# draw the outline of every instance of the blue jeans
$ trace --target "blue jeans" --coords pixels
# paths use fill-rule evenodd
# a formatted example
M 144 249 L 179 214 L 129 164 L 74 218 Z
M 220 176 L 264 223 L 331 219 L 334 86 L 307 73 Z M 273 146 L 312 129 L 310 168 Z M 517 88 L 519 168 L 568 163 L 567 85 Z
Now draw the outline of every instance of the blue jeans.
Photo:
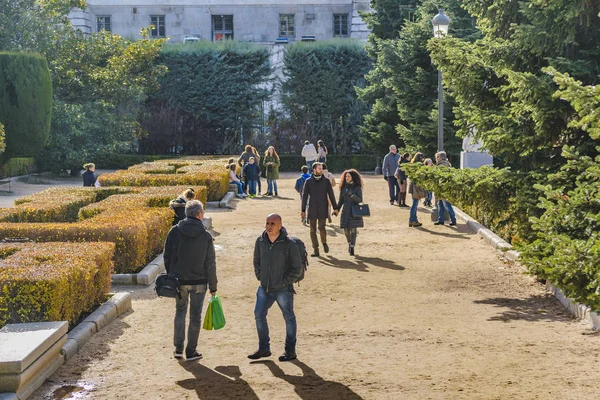
M 295 353 L 297 324 L 293 308 L 293 293 L 290 288 L 276 291 L 272 291 L 267 293 L 260 285 L 257 292 L 257 299 L 254 312 L 259 341 L 259 351 L 270 351 L 270 346 L 269 329 L 267 321 L 267 317 L 268 311 L 275 301 L 281 310 L 285 321 L 286 327 L 285 352 L 289 354 Z
M 438 222 L 443 223 L 445 219 L 445 210 L 447 210 L 449 214 L 452 223 L 456 223 L 456 216 L 451 204 L 445 200 L 438 200 L 437 204 L 438 216 Z
M 409 222 L 418 222 L 417 213 L 417 211 L 419 203 L 419 199 L 417 199 L 413 197 L 413 201 L 412 205 L 410 209 Z
M 256 195 L 257 183 L 257 181 L 255 180 L 248 180 L 247 183 L 248 187 L 248 191 L 249 195 Z
M 426 201 L 430 203 L 432 200 L 432 192 L 430 191 L 426 191 L 426 196 L 425 201 Z
M 231 181 L 230 183 L 233 183 L 237 185 L 238 189 L 237 195 L 238 194 L 243 194 L 244 192 L 243 188 L 243 184 L 240 182 Z
M 387 181 L 389 190 L 390 202 L 396 201 L 398 200 L 398 196 L 400 189 L 397 179 L 393 176 L 389 176 Z
M 312 173 L 312 166 L 315 162 L 314 160 L 312 161 L 306 161 L 306 165 L 307 165 L 309 169 L 309 173 Z
M 183 350 L 184 346 L 185 334 L 186 316 L 188 305 L 188 299 L 190 306 L 190 314 L 187 338 L 186 354 L 191 355 L 196 350 L 201 324 L 201 314 L 204 300 L 207 289 L 207 284 L 199 285 L 181 285 L 180 290 L 181 298 L 176 298 L 176 310 L 174 322 L 174 345 L 177 350 Z
M 272 194 L 277 193 L 278 191 L 277 185 L 277 181 L 275 180 L 268 180 L 268 192 Z

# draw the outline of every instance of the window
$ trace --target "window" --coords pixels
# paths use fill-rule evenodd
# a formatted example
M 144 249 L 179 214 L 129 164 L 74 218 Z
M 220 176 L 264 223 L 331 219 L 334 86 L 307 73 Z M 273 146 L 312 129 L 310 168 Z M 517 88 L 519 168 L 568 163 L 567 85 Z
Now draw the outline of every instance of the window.
M 279 14 L 279 36 L 295 36 L 294 21 L 294 14 Z
M 334 14 L 334 36 L 338 37 L 339 36 L 348 36 L 348 14 Z
M 152 28 L 151 31 L 151 36 L 154 37 L 165 37 L 165 16 L 163 15 L 156 15 L 154 16 L 150 16 Z
M 109 16 L 97 16 L 97 32 L 104 30 L 108 32 L 111 32 L 111 17 Z
M 213 41 L 218 41 L 228 39 L 233 40 L 233 15 L 212 15 L 212 21 Z

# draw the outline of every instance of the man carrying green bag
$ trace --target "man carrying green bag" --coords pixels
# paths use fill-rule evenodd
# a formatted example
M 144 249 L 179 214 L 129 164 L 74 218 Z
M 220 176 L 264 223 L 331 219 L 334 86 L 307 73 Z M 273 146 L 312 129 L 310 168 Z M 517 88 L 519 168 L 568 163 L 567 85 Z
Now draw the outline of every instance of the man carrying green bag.
M 223 311 L 221 300 L 217 294 L 211 297 L 207 310 L 203 327 L 206 330 L 212 330 L 213 328 L 216 330 L 222 329 L 226 323 Z

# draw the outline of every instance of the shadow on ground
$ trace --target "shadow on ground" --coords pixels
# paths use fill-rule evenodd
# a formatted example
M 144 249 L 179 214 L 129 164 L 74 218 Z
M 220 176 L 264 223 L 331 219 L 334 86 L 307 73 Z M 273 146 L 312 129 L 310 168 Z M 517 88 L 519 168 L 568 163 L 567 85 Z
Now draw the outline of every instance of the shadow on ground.
M 192 363 L 183 361 L 179 363 L 185 370 L 193 374 L 195 378 L 192 378 L 176 382 L 179 386 L 187 390 L 195 390 L 198 399 L 206 398 L 215 399 L 248 399 L 250 400 L 259 398 L 247 382 L 242 378 L 242 374 L 238 366 L 218 366 L 213 370 L 199 363 Z
M 469 236 L 472 236 L 473 234 L 466 225 L 458 225 L 455 227 L 446 227 L 450 230 L 447 232 L 443 232 L 433 231 L 423 227 L 423 226 L 414 228 L 412 229 L 417 229 L 428 233 L 434 236 L 441 236 L 453 239 L 469 239 Z
M 304 400 L 313 399 L 333 399 L 356 400 L 363 400 L 360 396 L 347 386 L 341 383 L 326 380 L 317 374 L 314 370 L 304 363 L 298 360 L 291 361 L 291 363 L 299 367 L 303 375 L 288 375 L 272 360 L 254 362 L 251 364 L 262 364 L 266 365 L 275 377 L 281 379 L 294 386 L 294 389 L 299 398 Z
M 344 269 L 353 269 L 362 272 L 370 272 L 370 267 L 378 268 L 382 268 L 400 271 L 406 268 L 397 264 L 391 260 L 385 260 L 378 257 L 369 257 L 355 256 L 353 260 L 342 260 L 332 256 L 326 256 L 328 257 L 319 259 L 320 263 L 327 266 Z
M 509 322 L 519 320 L 534 322 L 550 321 L 555 322 L 568 322 L 573 320 L 566 310 L 563 308 L 555 298 L 548 294 L 542 295 L 534 295 L 524 299 L 512 298 L 492 298 L 474 301 L 475 304 L 482 304 L 491 305 L 497 308 L 502 308 L 506 310 L 495 316 L 488 319 L 490 321 L 494 321 Z

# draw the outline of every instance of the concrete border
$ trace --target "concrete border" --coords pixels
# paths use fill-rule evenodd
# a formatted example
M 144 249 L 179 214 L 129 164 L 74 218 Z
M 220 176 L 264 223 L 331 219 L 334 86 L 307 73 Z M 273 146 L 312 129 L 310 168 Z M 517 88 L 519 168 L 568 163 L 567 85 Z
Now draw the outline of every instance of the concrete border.
M 149 263 L 146 267 L 136 274 L 113 274 L 111 278 L 112 283 L 116 285 L 151 285 L 159 274 L 165 270 L 162 253 Z
M 512 248 L 512 245 L 508 243 L 497 235 L 464 212 L 456 207 L 454 207 L 455 212 L 457 217 L 463 220 L 472 231 L 482 237 L 486 242 L 499 251 L 502 257 L 510 261 L 518 264 L 520 253 Z M 600 330 L 600 314 L 594 311 L 588 306 L 580 304 L 565 296 L 562 290 L 553 285 L 550 281 L 546 281 L 546 290 L 553 294 L 573 316 L 590 324 L 593 330 Z
M 67 336 L 67 339 L 60 352 L 63 356 L 65 361 L 74 356 L 85 344 L 91 337 L 113 321 L 120 315 L 131 309 L 131 294 L 126 292 L 120 292 L 112 295 L 112 297 L 69 332 Z
M 206 205 L 206 209 L 227 208 L 233 208 L 231 202 L 236 196 L 237 186 L 231 184 L 228 191 L 220 201 L 208 201 Z M 209 229 L 211 228 L 206 227 Z

